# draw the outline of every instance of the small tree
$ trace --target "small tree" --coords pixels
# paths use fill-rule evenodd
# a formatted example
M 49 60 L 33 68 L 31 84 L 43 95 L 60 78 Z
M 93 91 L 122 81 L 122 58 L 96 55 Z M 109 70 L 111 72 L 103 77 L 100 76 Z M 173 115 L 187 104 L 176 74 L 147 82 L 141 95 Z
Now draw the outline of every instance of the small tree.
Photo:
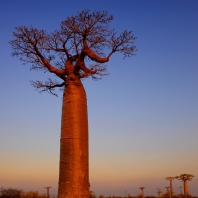
M 139 188 L 142 192 L 141 196 L 142 194 L 142 198 L 144 197 L 144 188 L 146 187 L 141 187 Z
M 74 15 L 61 22 L 60 29 L 51 33 L 31 27 L 30 28 L 22 26 L 16 27 L 16 31 L 13 34 L 15 39 L 10 42 L 13 50 L 12 55 L 19 57 L 21 61 L 32 65 L 31 69 L 42 71 L 53 74 L 57 79 L 49 78 L 44 82 L 38 80 L 31 82 L 32 86 L 42 92 L 46 91 L 56 96 L 55 88 L 61 88 L 63 91 L 63 99 L 61 127 L 60 150 L 59 180 L 58 191 L 58 197 L 63 198 L 68 197 L 89 198 L 88 151 L 88 130 L 87 103 L 86 94 L 81 79 L 91 77 L 94 79 L 99 79 L 104 76 L 109 75 L 104 64 L 109 61 L 112 55 L 117 52 L 121 53 L 126 57 L 131 57 L 137 50 L 133 43 L 136 38 L 131 31 L 124 30 L 118 37 L 114 29 L 110 29 L 108 24 L 113 20 L 113 16 L 108 14 L 106 11 L 100 12 L 96 11 L 92 13 L 88 10 L 84 10 Z
M 184 187 L 180 186 L 179 187 L 181 194 L 182 196 L 182 188 Z
M 161 189 L 157 188 L 158 198 L 161 197 L 161 193 L 162 193 Z
M 90 198 L 96 198 L 96 196 L 94 192 L 92 191 L 90 191 Z

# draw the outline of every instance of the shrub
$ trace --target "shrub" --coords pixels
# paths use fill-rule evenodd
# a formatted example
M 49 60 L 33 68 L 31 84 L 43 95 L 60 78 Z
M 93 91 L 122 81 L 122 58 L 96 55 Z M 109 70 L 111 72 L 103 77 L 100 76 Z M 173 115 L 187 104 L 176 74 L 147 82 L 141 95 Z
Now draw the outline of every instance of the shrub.
M 2 187 L 0 189 L 0 198 L 21 198 L 23 193 L 24 192 L 20 189 L 8 188 L 6 189 Z

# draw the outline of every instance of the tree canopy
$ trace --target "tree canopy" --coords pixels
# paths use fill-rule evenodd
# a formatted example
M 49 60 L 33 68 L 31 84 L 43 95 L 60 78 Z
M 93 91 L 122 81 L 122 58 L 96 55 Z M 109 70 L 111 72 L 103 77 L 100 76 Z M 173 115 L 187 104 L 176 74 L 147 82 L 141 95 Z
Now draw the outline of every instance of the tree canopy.
M 122 53 L 124 58 L 132 56 L 138 50 L 134 44 L 136 38 L 131 31 L 124 30 L 121 34 L 117 35 L 117 33 L 114 29 L 110 29 L 109 24 L 113 19 L 113 15 L 108 15 L 107 11 L 98 11 L 92 12 L 89 10 L 83 10 L 77 14 L 66 18 L 60 25 L 60 29 L 49 33 L 45 30 L 40 30 L 36 28 L 23 26 L 17 27 L 15 32 L 13 32 L 15 39 L 10 41 L 13 50 L 12 55 L 19 57 L 24 64 L 30 63 L 33 70 L 41 70 L 41 71 L 53 73 L 57 78 L 53 79 L 49 78 L 44 82 L 38 80 L 36 81 L 31 81 L 31 84 L 37 89 L 41 91 L 47 91 L 55 95 L 54 89 L 57 87 L 61 88 L 61 87 L 65 86 L 66 77 L 74 75 L 80 78 L 86 78 L 91 77 L 94 79 L 99 79 L 108 74 L 105 63 L 107 63 L 112 55 L 117 52 Z
M 181 181 L 189 180 L 190 181 L 193 179 L 194 175 L 190 174 L 181 174 L 180 176 L 176 176 L 175 178 Z

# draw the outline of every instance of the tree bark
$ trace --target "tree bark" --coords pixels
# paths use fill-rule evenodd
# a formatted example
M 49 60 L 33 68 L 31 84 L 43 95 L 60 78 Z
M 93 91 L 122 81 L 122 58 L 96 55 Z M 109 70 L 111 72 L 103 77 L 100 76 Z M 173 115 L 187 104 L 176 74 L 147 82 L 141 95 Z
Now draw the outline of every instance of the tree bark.
M 170 197 L 172 198 L 173 192 L 172 184 L 172 180 L 170 180 Z
M 142 198 L 144 198 L 144 189 L 142 189 Z
M 187 180 L 184 180 L 184 194 L 185 196 L 188 195 L 188 189 Z
M 89 190 L 88 153 L 88 127 L 87 104 L 86 93 L 84 89 L 83 85 L 78 77 L 72 74 L 67 77 L 63 96 L 62 117 L 61 129 L 60 150 L 60 158 L 59 177 L 58 198 L 89 198 Z

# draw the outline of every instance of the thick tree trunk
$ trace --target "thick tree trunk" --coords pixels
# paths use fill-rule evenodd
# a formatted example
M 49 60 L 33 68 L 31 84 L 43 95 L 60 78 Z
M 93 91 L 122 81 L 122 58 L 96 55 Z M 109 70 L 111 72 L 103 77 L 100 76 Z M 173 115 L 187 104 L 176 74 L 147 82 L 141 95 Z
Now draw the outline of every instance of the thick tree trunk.
M 187 180 L 184 180 L 184 195 L 188 195 L 188 187 Z
M 63 97 L 62 118 L 61 134 L 60 145 L 60 158 L 59 177 L 58 198 L 89 198 L 89 188 L 88 147 L 88 124 L 87 107 L 87 103 L 86 94 L 83 85 L 80 80 L 76 76 L 72 75 L 67 77 L 66 84 L 64 91 Z
M 142 197 L 144 198 L 144 188 L 142 191 Z
M 173 194 L 173 193 L 172 180 L 170 180 L 170 197 L 172 198 Z

